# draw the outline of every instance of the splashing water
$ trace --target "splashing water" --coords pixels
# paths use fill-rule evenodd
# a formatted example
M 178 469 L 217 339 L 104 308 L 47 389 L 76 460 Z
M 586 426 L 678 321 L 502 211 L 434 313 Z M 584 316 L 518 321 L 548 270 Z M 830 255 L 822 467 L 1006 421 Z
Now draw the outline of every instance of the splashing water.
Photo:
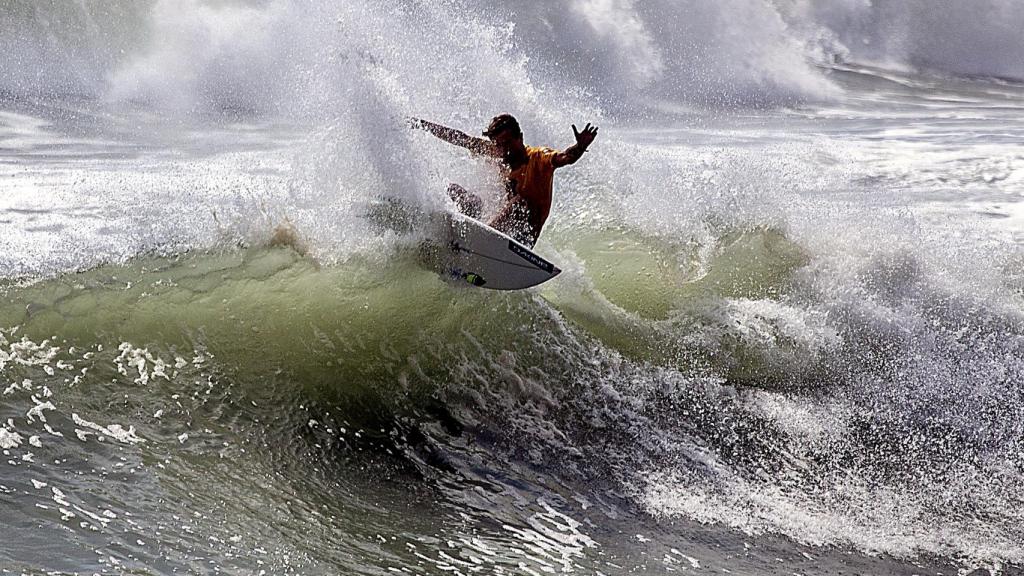
M 965 572 L 978 568 L 1011 574 L 1023 561 L 1021 503 L 1024 329 L 1020 241 L 1024 81 L 1018 37 L 1024 15 L 1016 2 L 804 2 L 795 0 L 499 2 L 360 0 L 324 6 L 267 1 L 13 3 L 0 10 L 0 153 L 0 439 L 5 536 L 0 568 L 13 571 L 181 573 L 617 573 L 719 570 L 788 574 Z M 415 264 L 418 232 L 379 231 L 365 215 L 383 197 L 432 211 L 447 206 L 444 188 L 454 180 L 481 193 L 493 211 L 502 185 L 488 167 L 404 124 L 407 116 L 430 118 L 475 134 L 499 111 L 517 115 L 530 143 L 566 147 L 571 123 L 599 122 L 602 135 L 580 163 L 557 174 L 552 218 L 537 248 L 565 271 L 538 291 L 504 295 L 451 288 Z

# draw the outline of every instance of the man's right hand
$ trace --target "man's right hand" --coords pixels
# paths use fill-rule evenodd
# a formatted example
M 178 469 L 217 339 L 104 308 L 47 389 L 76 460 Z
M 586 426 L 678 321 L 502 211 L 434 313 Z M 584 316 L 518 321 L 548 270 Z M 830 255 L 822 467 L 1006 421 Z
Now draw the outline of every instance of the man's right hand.
M 436 137 L 451 144 L 465 148 L 476 154 L 492 157 L 501 157 L 495 145 L 487 140 L 470 136 L 458 130 L 414 117 L 407 117 L 406 121 L 409 128 L 421 129 L 430 133 Z

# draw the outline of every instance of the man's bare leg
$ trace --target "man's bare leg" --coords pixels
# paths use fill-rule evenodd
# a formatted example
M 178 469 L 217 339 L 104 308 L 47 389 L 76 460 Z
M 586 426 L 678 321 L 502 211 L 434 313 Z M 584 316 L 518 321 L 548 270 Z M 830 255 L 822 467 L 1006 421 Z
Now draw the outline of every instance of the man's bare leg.
M 453 183 L 448 187 L 448 194 L 455 202 L 460 212 L 472 218 L 479 218 L 482 212 L 483 203 L 479 196 L 470 192 L 461 186 Z

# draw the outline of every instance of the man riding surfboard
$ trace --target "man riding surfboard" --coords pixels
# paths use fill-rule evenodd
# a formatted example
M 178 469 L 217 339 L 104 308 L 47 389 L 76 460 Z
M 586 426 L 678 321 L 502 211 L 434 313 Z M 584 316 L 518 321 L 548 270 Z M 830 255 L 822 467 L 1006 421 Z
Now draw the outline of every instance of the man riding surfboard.
M 507 234 L 529 247 L 534 245 L 549 214 L 552 201 L 553 174 L 556 169 L 577 162 L 596 137 L 598 129 L 588 123 L 581 132 L 572 124 L 576 143 L 561 152 L 551 148 L 526 146 L 523 141 L 523 135 L 517 120 L 510 114 L 502 114 L 494 117 L 483 134 L 487 139 L 474 137 L 458 130 L 416 118 L 409 119 L 412 127 L 422 129 L 447 142 L 465 148 L 478 155 L 500 159 L 502 172 L 506 180 L 506 195 L 501 208 L 488 225 Z M 447 191 L 463 213 L 475 218 L 480 216 L 482 205 L 480 197 L 453 183 Z

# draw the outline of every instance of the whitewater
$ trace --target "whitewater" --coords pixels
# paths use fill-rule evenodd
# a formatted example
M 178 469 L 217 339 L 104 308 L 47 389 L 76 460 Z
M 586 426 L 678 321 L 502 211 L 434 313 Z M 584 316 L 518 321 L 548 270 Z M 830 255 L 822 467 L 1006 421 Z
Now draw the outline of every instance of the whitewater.
M 281 0 L 13 1 L 0 4 L 0 474 L 0 574 L 936 574 L 1009 575 L 1024 572 L 1024 47 L 1024 5 L 1016 0 L 720 0 L 478 0 L 356 0 L 319 4 Z M 417 263 L 417 226 L 381 227 L 372 214 L 385 201 L 433 211 L 451 206 L 444 189 L 454 181 L 480 193 L 488 211 L 496 210 L 504 186 L 488 166 L 406 124 L 413 115 L 477 134 L 500 112 L 518 117 L 528 145 L 570 146 L 573 125 L 599 124 L 601 134 L 581 161 L 556 173 L 552 213 L 535 249 L 564 273 L 536 289 L 503 294 L 447 284 Z

